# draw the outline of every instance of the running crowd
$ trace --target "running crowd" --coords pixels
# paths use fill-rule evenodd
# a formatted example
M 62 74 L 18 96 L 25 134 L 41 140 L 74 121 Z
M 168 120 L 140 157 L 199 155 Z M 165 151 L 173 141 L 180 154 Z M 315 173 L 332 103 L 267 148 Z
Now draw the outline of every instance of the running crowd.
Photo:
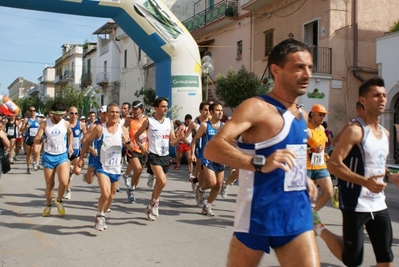
M 334 138 L 324 121 L 327 111 L 323 105 L 315 104 L 307 114 L 297 102 L 298 97 L 305 94 L 312 74 L 313 61 L 308 45 L 293 39 L 287 39 L 275 46 L 268 58 L 268 66 L 274 82 L 273 90 L 267 94 L 245 100 L 227 122 L 223 122 L 223 105 L 218 102 L 202 102 L 199 107 L 199 114 L 195 119 L 188 113 L 182 121 L 172 121 L 166 117 L 169 102 L 161 96 L 153 102 L 154 113 L 145 116 L 143 102 L 103 105 L 98 113 L 90 112 L 87 119 L 78 115 L 77 107 L 67 107 L 61 102 L 55 102 L 47 119 L 37 117 L 35 107 L 29 107 L 29 116 L 24 119 L 11 117 L 4 125 L 0 122 L 0 146 L 10 148 L 9 155 L 11 162 L 21 146 L 23 133 L 28 175 L 31 164 L 36 171 L 41 161 L 46 184 L 46 205 L 41 216 L 50 216 L 56 176 L 59 184 L 54 203 L 60 216 L 66 215 L 63 199 L 71 198 L 70 183 L 74 176 L 81 174 L 87 156 L 87 171 L 82 176 L 84 182 L 91 184 L 96 176 L 101 190 L 94 228 L 100 231 L 107 229 L 105 214 L 110 208 L 121 177 L 128 188 L 127 197 L 130 203 L 135 203 L 135 192 L 144 168 L 148 173 L 147 187 L 154 189 L 145 211 L 148 221 L 155 221 L 159 214 L 159 202 L 161 194 L 167 183 L 167 172 L 171 165 L 170 146 L 176 146 L 175 170 L 179 170 L 184 154 L 188 165 L 187 177 L 195 194 L 195 199 L 203 214 L 213 217 L 212 205 L 218 195 L 226 199 L 229 185 L 240 179 L 233 233 L 226 266 L 258 266 L 263 255 L 273 248 L 281 266 L 321 266 L 315 236 L 322 238 L 334 255 L 346 266 L 360 266 L 363 259 L 364 228 L 366 229 L 374 250 L 378 267 L 393 266 L 392 242 L 393 238 L 392 228 L 384 193 L 388 181 L 399 187 L 399 174 L 393 174 L 385 167 L 389 145 L 389 132 L 380 125 L 380 116 L 385 110 L 387 95 L 383 79 L 378 77 L 367 80 L 359 87 L 359 100 L 355 107 L 359 116 L 346 125 Z M 318 212 L 330 200 L 342 213 L 342 236 L 335 235 L 323 224 Z M 225 165 L 231 168 L 230 176 L 224 181 Z M 126 172 L 122 173 L 122 165 L 127 162 Z M 331 176 L 338 177 L 334 187 Z M 323 193 L 318 194 L 317 185 Z

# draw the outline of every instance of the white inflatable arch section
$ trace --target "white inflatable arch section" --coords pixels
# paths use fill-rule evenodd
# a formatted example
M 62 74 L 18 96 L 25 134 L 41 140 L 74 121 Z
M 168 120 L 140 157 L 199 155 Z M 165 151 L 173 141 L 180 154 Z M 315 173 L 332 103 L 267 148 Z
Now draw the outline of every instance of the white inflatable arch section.
M 201 81 L 201 61 L 197 44 L 185 27 L 161 1 L 154 0 L 38 0 L 0 0 L 0 6 L 77 15 L 97 17 L 112 18 L 135 43 L 156 63 L 156 95 L 169 98 L 169 106 L 178 106 L 183 108 L 179 111 L 179 119 L 183 119 L 186 114 L 191 114 L 194 118 L 198 112 L 198 108 L 202 98 Z

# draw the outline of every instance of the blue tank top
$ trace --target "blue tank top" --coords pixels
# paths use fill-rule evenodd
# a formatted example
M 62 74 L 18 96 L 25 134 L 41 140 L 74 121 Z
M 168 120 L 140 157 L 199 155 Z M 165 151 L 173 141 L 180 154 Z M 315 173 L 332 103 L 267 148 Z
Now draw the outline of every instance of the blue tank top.
M 73 141 L 72 148 L 73 146 L 73 151 L 72 155 L 74 155 L 76 156 L 80 154 L 81 146 L 81 140 L 82 134 L 80 122 L 78 119 L 75 126 L 71 128 L 73 135 Z
M 33 120 L 30 118 L 28 118 L 27 123 L 28 124 L 30 125 L 28 129 L 26 131 L 26 136 L 29 137 L 35 137 L 37 133 L 39 126 L 40 126 L 38 118 L 37 117 Z
M 234 227 L 234 231 L 267 236 L 281 236 L 296 235 L 309 230 L 313 229 L 312 214 L 309 195 L 306 189 L 307 182 L 306 177 L 306 155 L 307 133 L 307 125 L 302 115 L 299 120 L 279 102 L 269 96 L 261 95 L 264 100 L 274 106 L 281 115 L 284 121 L 284 125 L 279 134 L 272 138 L 255 144 L 243 143 L 240 136 L 236 145 L 244 152 L 251 155 L 264 155 L 266 158 L 278 149 L 283 149 L 287 148 L 293 150 L 297 157 L 297 166 L 291 171 L 286 173 L 281 169 L 277 169 L 269 173 L 257 173 L 253 171 L 241 170 L 239 174 L 240 179 Z
M 201 138 L 200 141 L 200 146 L 201 148 L 200 153 L 200 157 L 203 164 L 205 164 L 209 161 L 204 157 L 203 152 L 204 154 L 204 149 L 203 149 L 209 141 L 217 132 L 223 124 L 222 120 L 221 122 L 220 120 L 220 125 L 218 129 L 214 129 L 211 124 L 210 120 L 209 119 L 206 123 L 207 125 L 205 133 Z

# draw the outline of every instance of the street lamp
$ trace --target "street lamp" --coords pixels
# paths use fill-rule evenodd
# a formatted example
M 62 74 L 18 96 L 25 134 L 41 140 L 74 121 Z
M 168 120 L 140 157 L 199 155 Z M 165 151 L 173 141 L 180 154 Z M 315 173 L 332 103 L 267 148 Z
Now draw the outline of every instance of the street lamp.
M 202 68 L 203 75 L 206 79 L 206 84 L 205 101 L 209 100 L 208 99 L 208 91 L 209 79 L 209 75 L 211 75 L 213 73 L 214 69 L 212 57 L 209 55 L 205 55 L 202 59 L 202 64 L 201 68 Z

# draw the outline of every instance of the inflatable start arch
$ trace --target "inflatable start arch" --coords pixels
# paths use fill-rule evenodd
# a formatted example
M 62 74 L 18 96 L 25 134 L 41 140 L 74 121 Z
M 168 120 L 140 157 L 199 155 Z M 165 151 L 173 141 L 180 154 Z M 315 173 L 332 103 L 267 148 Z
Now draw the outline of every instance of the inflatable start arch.
M 185 114 L 189 113 L 195 116 L 202 98 L 200 57 L 197 44 L 185 27 L 161 1 L 155 0 L 0 0 L 0 6 L 77 15 L 97 17 L 112 18 L 124 31 L 156 64 L 156 95 L 166 97 L 170 100 L 170 106 L 176 105 L 182 107 L 179 116 L 183 118 Z

